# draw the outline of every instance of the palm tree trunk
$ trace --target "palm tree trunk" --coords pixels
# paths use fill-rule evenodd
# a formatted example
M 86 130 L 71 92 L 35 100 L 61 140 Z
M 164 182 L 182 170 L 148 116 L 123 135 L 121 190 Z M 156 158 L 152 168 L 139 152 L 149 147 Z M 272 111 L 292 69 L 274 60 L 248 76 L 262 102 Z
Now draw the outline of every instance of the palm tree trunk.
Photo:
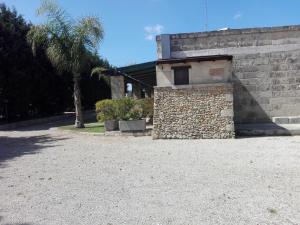
M 81 99 L 80 85 L 79 83 L 80 79 L 77 75 L 74 79 L 74 103 L 76 116 L 75 123 L 75 127 L 78 128 L 84 128 L 84 123 L 82 114 Z

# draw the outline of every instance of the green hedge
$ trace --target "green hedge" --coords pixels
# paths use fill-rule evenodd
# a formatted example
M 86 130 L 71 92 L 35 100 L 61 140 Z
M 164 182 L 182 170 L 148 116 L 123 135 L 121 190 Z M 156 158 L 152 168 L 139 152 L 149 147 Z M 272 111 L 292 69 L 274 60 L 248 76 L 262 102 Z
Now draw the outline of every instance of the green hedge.
M 153 99 L 149 98 L 136 100 L 136 99 L 126 97 L 121 99 L 116 100 L 108 99 L 102 100 L 97 102 L 96 105 L 97 120 L 102 122 L 108 120 L 138 120 L 144 118 L 152 118 L 153 116 Z

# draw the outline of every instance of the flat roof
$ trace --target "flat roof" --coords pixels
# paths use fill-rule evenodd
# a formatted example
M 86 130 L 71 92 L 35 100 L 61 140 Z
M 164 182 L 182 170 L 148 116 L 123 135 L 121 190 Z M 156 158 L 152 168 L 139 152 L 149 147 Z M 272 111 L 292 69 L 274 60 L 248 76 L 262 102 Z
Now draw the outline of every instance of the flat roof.
M 233 56 L 229 55 L 212 55 L 210 56 L 204 56 L 194 57 L 178 58 L 162 59 L 157 61 L 156 63 L 157 65 L 164 64 L 173 64 L 177 63 L 194 62 L 210 61 L 225 60 L 231 61 Z
M 164 35 L 169 35 L 171 40 L 178 39 L 192 38 L 203 37 L 221 36 L 226 35 L 237 35 L 242 34 L 263 33 L 281 32 L 296 31 L 300 31 L 300 25 L 289 25 L 287 26 L 282 26 L 262 27 L 249 28 L 233 29 L 229 28 L 226 30 L 216 30 L 201 32 L 182 33 L 166 34 L 161 34 Z M 156 38 L 157 41 L 161 40 L 161 35 L 157 35 Z

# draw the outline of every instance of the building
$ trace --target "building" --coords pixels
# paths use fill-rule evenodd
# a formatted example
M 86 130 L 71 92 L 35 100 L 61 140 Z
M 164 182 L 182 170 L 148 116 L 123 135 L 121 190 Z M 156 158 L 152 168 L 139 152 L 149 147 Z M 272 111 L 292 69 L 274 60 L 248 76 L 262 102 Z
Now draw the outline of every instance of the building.
M 110 76 L 111 90 L 112 99 L 116 99 L 128 96 L 136 98 L 153 97 L 154 91 L 154 86 L 156 86 L 156 68 L 155 70 L 156 61 L 152 61 L 154 62 L 149 62 L 122 67 L 105 71 L 104 75 Z
M 300 123 L 300 26 L 287 26 L 281 27 L 242 29 L 194 33 L 172 34 L 157 35 L 157 47 L 158 59 L 156 67 L 156 75 L 157 85 L 154 91 L 154 138 L 232 138 L 243 125 L 253 125 L 257 127 L 263 124 L 273 124 L 280 127 L 280 123 L 289 124 L 295 124 Z

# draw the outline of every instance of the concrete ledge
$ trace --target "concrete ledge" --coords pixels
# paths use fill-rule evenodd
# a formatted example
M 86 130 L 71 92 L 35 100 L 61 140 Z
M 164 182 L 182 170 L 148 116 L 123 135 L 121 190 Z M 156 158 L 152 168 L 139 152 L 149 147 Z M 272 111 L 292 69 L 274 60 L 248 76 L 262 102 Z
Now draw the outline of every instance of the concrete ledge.
M 139 131 L 144 132 L 144 131 L 146 128 L 146 120 L 144 119 L 140 119 L 142 120 L 132 120 L 128 121 L 120 120 L 119 123 L 119 130 L 122 132 L 137 132 Z
M 180 39 L 197 38 L 210 37 L 219 36 L 223 37 L 226 35 L 234 35 L 249 34 L 264 33 L 279 32 L 300 31 L 300 25 L 294 25 L 290 26 L 284 26 L 264 27 L 251 28 L 235 29 L 230 29 L 221 31 L 219 30 L 204 32 L 185 33 L 171 34 L 170 35 L 170 39 L 173 40 Z M 160 40 L 161 36 L 157 36 L 156 40 Z
M 289 117 L 274 117 L 272 118 L 272 122 L 276 123 L 277 124 L 300 124 L 300 116 L 293 116 Z
M 269 123 L 266 123 L 262 124 L 235 124 L 236 134 L 239 136 L 285 136 L 300 135 L 300 124 L 281 124 Z
M 175 90 L 182 89 L 191 89 L 204 88 L 204 89 L 208 88 L 223 87 L 232 88 L 232 83 L 230 82 L 225 82 L 227 83 L 221 82 L 217 82 L 219 83 L 203 83 L 195 84 L 181 85 L 163 86 L 155 86 L 154 89 L 171 89 Z

